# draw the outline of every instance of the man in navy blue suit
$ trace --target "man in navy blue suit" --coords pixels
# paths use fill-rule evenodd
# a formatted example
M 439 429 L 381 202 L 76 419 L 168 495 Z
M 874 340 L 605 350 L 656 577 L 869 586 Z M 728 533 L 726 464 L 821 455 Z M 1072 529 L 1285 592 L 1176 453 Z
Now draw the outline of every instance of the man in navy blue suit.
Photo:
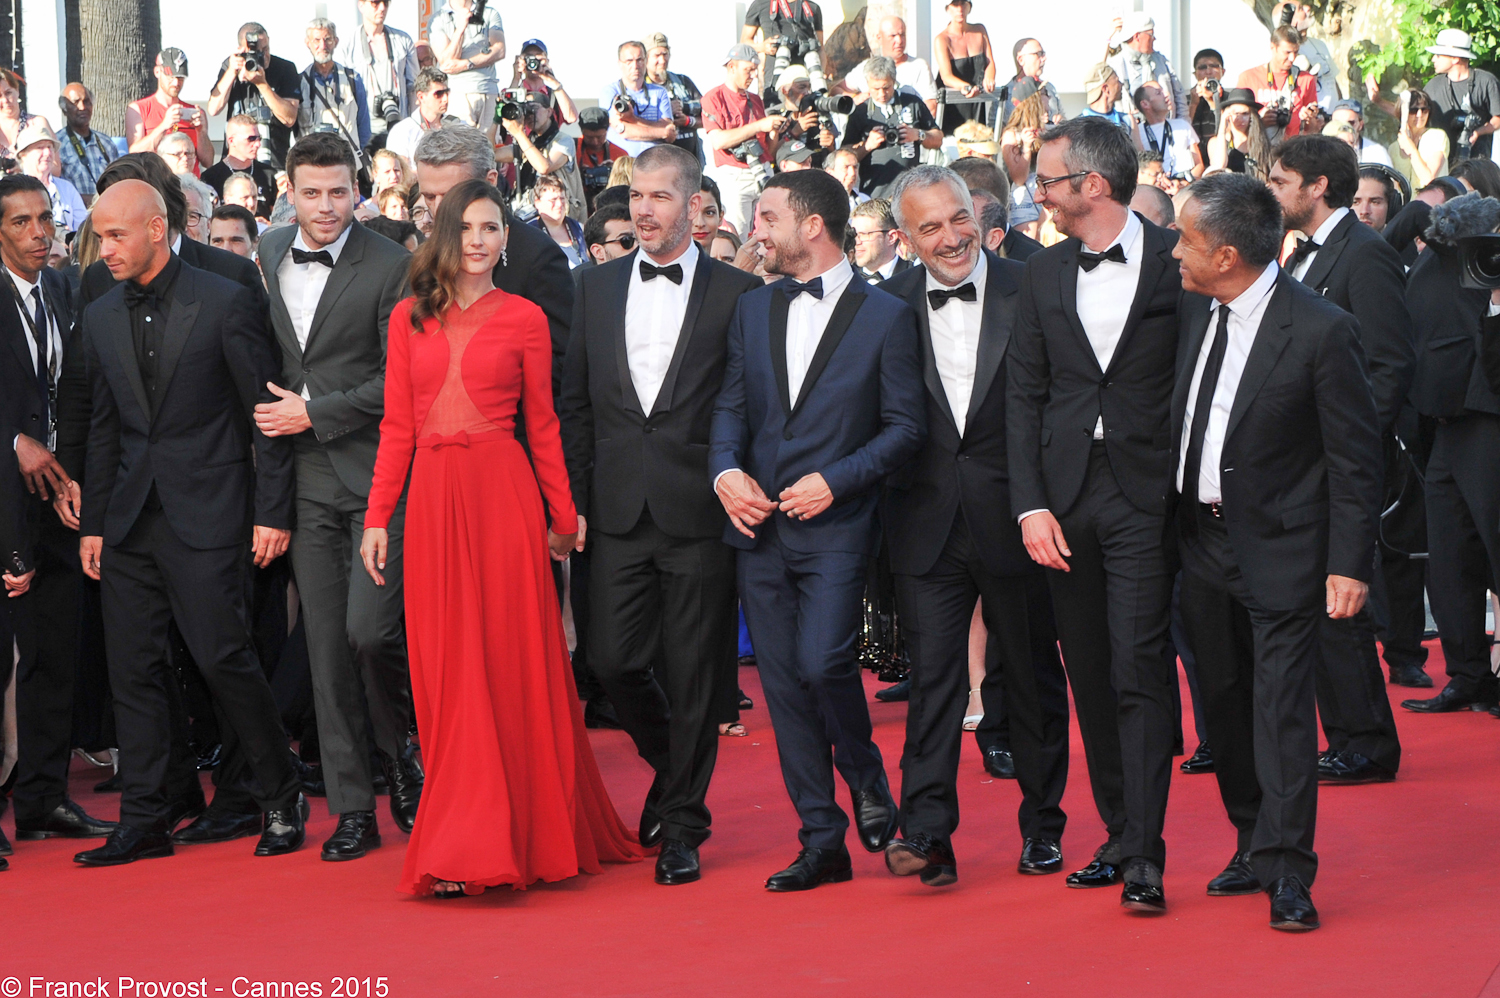
M 878 483 L 916 454 L 926 437 L 924 393 L 915 314 L 905 302 L 856 280 L 842 248 L 849 207 L 843 187 L 821 170 L 778 175 L 767 186 L 757 207 L 758 242 L 767 272 L 787 279 L 742 295 L 729 329 L 725 381 L 712 421 L 708 469 L 731 522 L 725 540 L 738 549 L 737 581 L 778 743 L 784 781 L 801 820 L 801 852 L 793 864 L 766 881 L 771 891 L 796 891 L 851 879 L 853 866 L 843 840 L 850 820 L 835 801 L 834 766 L 849 785 L 861 842 L 869 852 L 881 852 L 893 836 L 898 818 L 879 751 L 875 745 L 854 649 L 868 558 L 878 549 Z

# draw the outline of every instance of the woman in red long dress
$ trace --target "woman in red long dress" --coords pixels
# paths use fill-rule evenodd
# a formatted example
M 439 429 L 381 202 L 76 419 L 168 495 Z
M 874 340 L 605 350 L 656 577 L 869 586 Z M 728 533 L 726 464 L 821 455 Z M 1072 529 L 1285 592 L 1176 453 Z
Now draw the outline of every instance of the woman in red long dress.
M 573 548 L 578 528 L 551 398 L 551 338 L 544 314 L 531 302 L 495 289 L 490 274 L 502 255 L 506 235 L 498 191 L 479 180 L 459 185 L 443 199 L 432 236 L 411 265 L 414 296 L 399 303 L 390 316 L 384 417 L 362 548 L 365 567 L 382 585 L 388 522 L 410 471 L 405 540 L 406 607 L 411 679 L 427 777 L 399 888 L 407 893 L 455 897 L 505 883 L 515 888 L 600 871 L 600 863 L 638 859 L 641 853 L 608 798 L 589 745 L 573 682 L 548 554 L 563 560 Z M 518 405 L 524 414 L 533 456 L 529 459 L 512 434 Z

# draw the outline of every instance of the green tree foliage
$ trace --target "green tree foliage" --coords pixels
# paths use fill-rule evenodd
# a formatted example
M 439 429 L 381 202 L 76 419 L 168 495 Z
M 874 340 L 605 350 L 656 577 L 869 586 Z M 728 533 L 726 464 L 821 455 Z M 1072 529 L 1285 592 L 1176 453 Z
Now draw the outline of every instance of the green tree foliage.
M 1494 71 L 1500 54 L 1500 3 L 1495 0 L 1410 0 L 1395 5 L 1398 40 L 1377 49 L 1372 47 L 1357 56 L 1358 65 L 1366 72 L 1382 78 L 1396 73 L 1414 82 L 1433 76 L 1432 56 L 1426 52 L 1440 31 L 1447 28 L 1459 28 L 1471 34 L 1475 56 L 1474 64 Z

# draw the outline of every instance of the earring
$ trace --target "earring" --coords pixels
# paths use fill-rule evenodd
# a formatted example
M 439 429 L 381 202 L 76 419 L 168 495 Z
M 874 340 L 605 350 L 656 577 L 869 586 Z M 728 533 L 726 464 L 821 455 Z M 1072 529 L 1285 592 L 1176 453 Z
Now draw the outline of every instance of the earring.
M 508 267 L 508 253 L 506 248 L 502 248 L 502 252 L 501 256 L 502 260 L 502 267 Z

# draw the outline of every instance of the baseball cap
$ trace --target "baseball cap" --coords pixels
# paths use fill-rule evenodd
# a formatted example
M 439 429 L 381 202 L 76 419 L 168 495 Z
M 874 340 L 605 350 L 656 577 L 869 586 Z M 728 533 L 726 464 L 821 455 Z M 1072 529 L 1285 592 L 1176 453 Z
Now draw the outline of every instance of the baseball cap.
M 582 109 L 579 113 L 578 123 L 581 128 L 595 129 L 608 127 L 609 121 L 608 111 L 601 107 L 590 107 Z
M 648 52 L 658 48 L 671 50 L 667 37 L 664 33 L 658 31 L 651 34 L 645 40 L 645 44 Z
M 1117 78 L 1117 74 L 1107 63 L 1101 62 L 1092 67 L 1084 82 L 1087 103 L 1091 103 L 1099 98 L 1104 87 L 1111 78 Z
M 536 48 L 545 54 L 549 52 L 546 45 L 541 39 L 533 38 L 526 41 L 522 44 L 521 51 L 524 51 L 529 48 Z
M 788 161 L 799 163 L 807 163 L 814 154 L 814 150 L 803 142 L 799 140 L 794 140 L 782 144 L 776 153 L 775 162 L 779 164 Z
M 170 70 L 175 77 L 184 78 L 188 76 L 188 63 L 186 55 L 179 47 L 168 47 L 160 50 L 158 57 L 160 65 Z
M 1333 107 L 1333 111 L 1348 109 L 1353 111 L 1362 117 L 1364 113 L 1362 102 L 1352 99 L 1345 99 L 1337 102 Z
M 760 58 L 754 47 L 745 43 L 739 43 L 730 48 L 724 60 L 724 64 L 737 61 L 748 62 L 759 62 Z

